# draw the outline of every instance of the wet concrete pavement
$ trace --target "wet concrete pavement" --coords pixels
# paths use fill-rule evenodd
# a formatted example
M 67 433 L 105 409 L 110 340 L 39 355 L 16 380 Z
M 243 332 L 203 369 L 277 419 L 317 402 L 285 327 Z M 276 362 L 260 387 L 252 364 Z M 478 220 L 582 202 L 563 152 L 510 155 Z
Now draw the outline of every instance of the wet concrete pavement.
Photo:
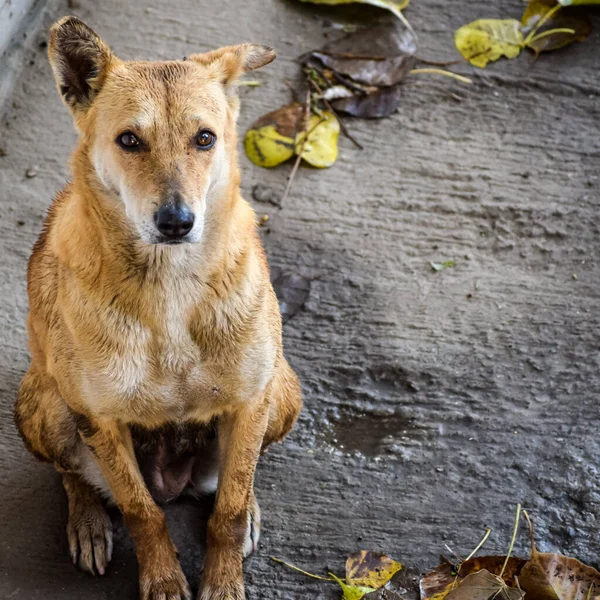
M 536 520 L 540 549 L 559 550 L 599 566 L 598 418 L 600 414 L 599 301 L 600 22 L 596 16 L 594 32 L 586 42 L 532 62 L 530 55 L 475 71 L 462 65 L 459 70 L 474 77 L 473 87 L 425 76 L 407 81 L 401 110 L 389 120 L 347 122 L 366 150 L 359 151 L 342 138 L 339 162 L 327 172 L 302 168 L 282 209 L 251 199 L 256 183 L 282 194 L 290 166 L 266 172 L 242 157 L 244 194 L 270 222 L 261 232 L 271 264 L 314 278 L 306 306 L 284 326 L 286 353 L 303 382 L 306 409 L 291 437 L 261 460 L 255 488 L 264 514 L 261 550 L 245 564 L 249 599 L 336 598 L 338 590 L 275 565 L 268 557 L 277 556 L 315 572 L 342 571 L 346 555 L 360 548 L 383 550 L 421 571 L 436 564 L 445 543 L 466 554 L 489 525 L 494 531 L 487 547 L 491 554 L 506 550 L 516 502 L 522 502 Z M 137 572 L 132 546 L 116 514 L 115 555 L 106 576 L 94 579 L 73 569 L 66 551 L 66 500 L 56 473 L 27 455 L 12 424 L 11 412 L 16 390 L 28 364 L 25 336 L 25 264 L 51 198 L 68 180 L 67 159 L 76 139 L 68 114 L 56 94 L 42 44 L 51 21 L 73 12 L 94 27 L 122 58 L 168 59 L 246 39 L 274 45 L 280 58 L 256 76 L 262 86 L 242 89 L 241 131 L 261 115 L 289 101 L 287 81 L 298 76 L 296 57 L 338 34 L 339 10 L 319 11 L 291 0 L 202 1 L 118 3 L 78 0 L 76 9 L 61 0 L 49 0 L 32 25 L 20 73 L 0 125 L 0 205 L 2 209 L 0 280 L 2 346 L 0 377 L 0 599 L 30 600 L 136 598 Z M 518 0 L 453 2 L 414 0 L 407 14 L 419 34 L 420 54 L 437 61 L 454 57 L 452 31 L 477 17 L 519 17 L 524 5 Z M 197 586 L 205 519 L 210 507 L 185 500 L 167 507 L 169 524 L 191 583 Z M 437 273 L 428 264 L 454 258 L 456 266 Z M 524 534 L 516 550 L 526 551 Z

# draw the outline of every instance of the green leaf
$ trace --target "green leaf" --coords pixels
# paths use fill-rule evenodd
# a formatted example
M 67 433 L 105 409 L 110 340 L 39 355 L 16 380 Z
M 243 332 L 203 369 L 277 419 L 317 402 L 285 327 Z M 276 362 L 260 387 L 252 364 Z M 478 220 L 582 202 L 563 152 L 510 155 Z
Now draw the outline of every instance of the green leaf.
M 342 589 L 343 593 L 343 600 L 360 600 L 368 593 L 375 591 L 374 588 L 372 588 L 361 586 L 349 585 L 339 578 L 332 573 L 329 573 L 332 578 L 339 584 Z
M 302 131 L 296 138 L 296 143 L 295 150 L 296 154 L 301 154 L 301 158 L 316 168 L 327 168 L 333 165 L 337 159 L 338 155 L 338 142 L 340 131 L 340 125 L 338 120 L 334 114 L 328 111 L 323 111 L 320 116 L 313 115 L 309 120 L 308 131 L 308 136 L 306 140 L 306 134 Z
M 480 19 L 463 26 L 455 32 L 455 45 L 463 57 L 476 67 L 484 68 L 489 62 L 497 60 L 503 56 L 510 58 L 516 58 L 520 53 L 523 46 L 523 36 L 520 22 L 515 19 Z
M 430 264 L 433 270 L 438 272 L 450 267 L 454 267 L 455 265 L 455 261 L 453 260 L 448 260 L 441 263 L 431 262 L 430 263 Z

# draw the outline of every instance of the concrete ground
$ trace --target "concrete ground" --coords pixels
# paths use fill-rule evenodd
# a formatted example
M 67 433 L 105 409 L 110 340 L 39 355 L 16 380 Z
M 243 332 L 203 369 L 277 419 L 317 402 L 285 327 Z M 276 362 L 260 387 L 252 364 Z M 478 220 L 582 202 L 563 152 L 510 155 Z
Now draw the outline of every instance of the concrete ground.
M 264 521 L 261 551 L 245 564 L 249 599 L 337 598 L 336 587 L 301 576 L 270 561 L 274 555 L 316 572 L 342 571 L 346 555 L 360 548 L 383 550 L 420 571 L 435 566 L 446 542 L 465 555 L 476 543 L 487 525 L 495 529 L 486 549 L 491 553 L 506 551 L 516 502 L 522 502 L 535 518 L 540 548 L 566 552 L 598 567 L 600 491 L 598 476 L 600 396 L 600 260 L 600 21 L 587 41 L 533 61 L 528 54 L 478 70 L 462 65 L 459 70 L 474 77 L 473 87 L 425 75 L 407 80 L 401 110 L 389 120 L 347 122 L 366 150 L 359 151 L 343 138 L 339 162 L 327 172 L 302 168 L 283 209 L 253 201 L 258 211 L 271 217 L 263 239 L 272 264 L 316 278 L 306 307 L 285 325 L 286 354 L 303 381 L 306 408 L 292 436 L 262 459 L 255 483 Z M 118 519 L 113 562 L 106 576 L 95 579 L 77 571 L 67 558 L 65 497 L 56 473 L 27 455 L 12 423 L 11 410 L 17 387 L 28 365 L 25 335 L 25 264 L 51 198 L 68 180 L 67 159 L 76 139 L 69 115 L 57 96 L 42 44 L 51 21 L 70 12 L 89 22 L 123 58 L 168 59 L 242 40 L 259 41 L 277 47 L 279 60 L 256 75 L 263 86 L 242 89 L 242 131 L 260 115 L 289 101 L 288 80 L 297 77 L 296 57 L 340 33 L 332 25 L 348 13 L 344 9 L 321 11 L 293 0 L 151 0 L 139 1 L 48 0 L 30 26 L 18 76 L 0 123 L 0 249 L 0 325 L 2 343 L 0 383 L 0 598 L 15 600 L 135 599 L 137 569 L 131 543 Z M 414 0 L 406 14 L 419 34 L 420 55 L 435 60 L 454 59 L 452 31 L 475 18 L 521 16 L 521 0 Z M 188 578 L 197 587 L 204 523 L 209 507 L 183 501 L 166 509 Z M 281 194 L 290 166 L 263 171 L 242 157 L 244 194 L 249 198 L 257 182 Z M 428 261 L 456 260 L 456 267 L 434 273 Z M 516 550 L 525 553 L 524 534 Z

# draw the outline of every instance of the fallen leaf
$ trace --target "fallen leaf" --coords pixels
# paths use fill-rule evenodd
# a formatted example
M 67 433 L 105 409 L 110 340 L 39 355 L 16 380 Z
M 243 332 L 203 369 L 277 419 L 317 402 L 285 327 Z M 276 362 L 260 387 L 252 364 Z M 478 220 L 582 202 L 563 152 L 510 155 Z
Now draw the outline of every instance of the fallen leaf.
M 375 589 L 379 588 L 389 581 L 394 574 L 402 569 L 403 565 L 384 554 L 379 552 L 372 552 L 363 550 L 349 556 L 346 562 L 346 582 L 350 585 L 370 587 Z
M 300 310 L 309 296 L 311 285 L 311 279 L 295 273 L 284 272 L 280 267 L 272 266 L 270 272 L 271 281 L 279 302 L 282 321 L 285 323 Z
M 332 113 L 328 111 L 323 111 L 320 116 L 314 115 L 310 118 L 308 126 L 308 136 L 303 131 L 297 135 L 295 143 L 295 153 L 301 155 L 301 158 L 313 166 L 319 168 L 327 168 L 333 165 L 337 159 L 338 155 L 338 142 L 340 131 L 340 125 L 336 116 Z
M 415 572 L 409 569 L 403 569 L 396 572 L 390 580 L 385 585 L 374 591 L 364 596 L 362 600 L 419 600 L 419 595 L 418 578 Z
M 553 0 L 530 0 L 521 20 L 524 34 L 529 34 L 524 41 L 525 45 L 537 54 L 558 49 L 584 39 L 588 36 L 591 30 L 591 24 L 588 16 L 575 9 L 570 10 L 559 8 Z
M 367 95 L 356 94 L 349 98 L 342 99 L 334 102 L 333 105 L 336 110 L 354 116 L 364 118 L 381 118 L 389 116 L 395 112 L 400 104 L 402 95 L 402 90 L 400 85 L 392 87 L 381 88 L 374 92 Z
M 496 598 L 501 598 L 505 600 L 521 600 L 524 596 L 524 592 L 518 588 L 508 587 L 504 580 L 484 569 L 466 576 L 454 589 L 447 594 L 446 600 L 492 600 Z
M 576 559 L 556 553 L 541 553 L 536 549 L 534 539 L 533 526 L 529 518 L 525 513 L 529 526 L 530 533 L 531 553 L 530 559 L 523 567 L 519 576 L 519 584 L 529 597 L 539 600 L 584 600 L 598 597 L 596 592 L 600 591 L 600 572 Z
M 339 578 L 332 573 L 329 575 L 339 584 L 342 589 L 343 593 L 343 600 L 360 600 L 367 594 L 371 592 L 376 591 L 372 588 L 363 586 L 349 585 Z
M 330 5 L 338 5 L 358 3 L 363 4 L 367 4 L 379 8 L 385 9 L 390 11 L 402 21 L 406 27 L 410 29 L 410 25 L 404 16 L 401 11 L 407 7 L 410 1 L 410 0 L 397 1 L 389 0 L 301 0 L 301 1 L 315 4 Z
M 401 90 L 398 85 L 406 75 L 412 71 L 416 63 L 416 39 L 411 31 L 396 21 L 377 24 L 370 28 L 363 28 L 354 33 L 328 43 L 322 48 L 306 55 L 304 63 L 307 71 L 317 84 L 325 89 L 323 96 L 331 102 L 334 109 L 354 116 L 366 118 L 379 118 L 388 116 L 395 112 L 400 102 Z
M 322 49 L 312 52 L 310 56 L 320 61 L 324 66 L 349 77 L 354 81 L 369 86 L 393 86 L 402 80 L 416 64 L 416 41 L 413 33 L 396 21 L 379 23 L 373 27 L 363 28 L 340 39 L 327 43 Z
M 434 271 L 441 271 L 449 267 L 454 267 L 455 265 L 455 261 L 453 260 L 448 260 L 440 263 L 432 262 L 429 263 Z
M 269 168 L 276 166 L 292 157 L 295 152 L 295 140 L 298 133 L 302 128 L 302 122 L 304 111 L 303 106 L 296 102 L 290 104 L 265 115 L 255 122 L 247 132 L 244 141 L 245 150 L 248 157 L 253 163 L 259 166 Z
M 442 600 L 457 586 L 460 581 L 469 575 L 485 569 L 494 575 L 500 574 L 506 560 L 506 556 L 484 556 L 470 559 L 461 563 L 456 569 L 446 561 L 425 575 L 420 582 L 421 600 Z M 502 577 L 506 584 L 512 587 L 516 586 L 516 580 L 526 560 L 515 557 L 510 557 L 503 572 Z
M 515 19 L 480 19 L 459 28 L 455 33 L 455 45 L 463 57 L 475 66 L 483 68 L 491 61 L 497 60 L 503 56 L 514 58 L 519 55 L 523 47 L 523 35 L 521 29 L 521 23 Z

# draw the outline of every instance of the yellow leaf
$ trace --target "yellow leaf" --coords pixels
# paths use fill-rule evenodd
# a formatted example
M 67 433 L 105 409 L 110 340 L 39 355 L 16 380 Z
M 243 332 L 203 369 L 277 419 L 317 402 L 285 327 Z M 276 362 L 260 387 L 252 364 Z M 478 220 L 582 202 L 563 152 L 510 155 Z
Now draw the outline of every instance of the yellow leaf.
M 364 550 L 349 556 L 346 562 L 346 582 L 350 585 L 371 587 L 377 589 L 381 587 L 387 583 L 395 573 L 403 568 L 402 564 L 379 552 L 369 552 Z
M 491 61 L 497 60 L 501 57 L 514 58 L 519 55 L 523 47 L 523 35 L 520 22 L 515 19 L 506 19 L 502 20 L 492 19 L 480 19 L 459 28 L 455 33 L 455 44 L 462 56 L 475 66 L 483 68 Z
M 246 134 L 244 141 L 246 153 L 252 162 L 262 167 L 273 167 L 289 159 L 294 155 L 296 134 L 302 127 L 304 108 L 301 104 L 293 102 L 263 116 L 254 123 Z
M 326 168 L 332 166 L 336 161 L 338 154 L 338 141 L 340 130 L 340 126 L 339 122 L 334 114 L 328 111 L 324 111 L 320 116 L 313 115 L 309 120 L 308 131 L 308 138 L 304 132 L 302 132 L 296 136 L 295 149 L 296 154 L 301 154 L 301 158 L 316 168 Z
M 255 164 L 259 166 L 269 168 L 274 167 L 290 158 L 294 155 L 294 139 L 281 135 L 273 125 L 267 125 L 257 129 L 251 129 L 247 131 L 244 141 L 245 149 L 248 158 Z
M 343 600 L 361 600 L 363 596 L 376 590 L 373 588 L 353 585 L 349 585 L 339 578 L 332 573 L 329 575 L 341 586 L 343 593 Z

